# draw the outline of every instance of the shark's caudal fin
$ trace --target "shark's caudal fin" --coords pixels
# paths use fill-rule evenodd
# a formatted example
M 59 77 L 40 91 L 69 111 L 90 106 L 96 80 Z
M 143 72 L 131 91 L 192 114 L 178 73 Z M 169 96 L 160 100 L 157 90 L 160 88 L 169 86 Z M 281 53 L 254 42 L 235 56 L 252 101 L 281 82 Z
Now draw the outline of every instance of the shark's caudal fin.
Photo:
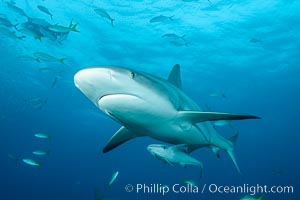
M 189 121 L 193 123 L 198 123 L 208 121 L 227 120 L 235 120 L 254 119 L 260 119 L 260 117 L 249 115 L 236 114 L 228 113 L 210 112 L 191 111 L 179 111 L 177 116 L 183 120 Z
M 232 148 L 226 150 L 228 154 L 232 160 L 235 166 L 239 173 L 240 175 L 241 173 L 241 172 L 237 163 L 234 152 L 234 146 L 237 140 L 239 133 L 236 133 L 236 134 L 228 139 L 232 144 Z
M 177 64 L 172 68 L 172 70 L 169 75 L 168 80 L 171 83 L 177 87 L 177 88 L 182 89 L 181 79 L 180 70 L 180 66 L 181 65 Z
M 111 137 L 111 138 L 103 150 L 103 153 L 105 153 L 115 148 L 125 142 L 133 138 L 138 137 L 140 136 L 128 131 L 128 129 L 123 126 Z

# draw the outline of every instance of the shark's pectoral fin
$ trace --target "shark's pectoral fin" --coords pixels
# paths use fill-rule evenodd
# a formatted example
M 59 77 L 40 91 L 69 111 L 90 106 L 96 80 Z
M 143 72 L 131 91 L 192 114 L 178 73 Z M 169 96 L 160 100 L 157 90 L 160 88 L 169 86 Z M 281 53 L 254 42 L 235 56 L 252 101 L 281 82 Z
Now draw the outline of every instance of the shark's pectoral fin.
M 195 165 L 200 167 L 200 177 L 202 177 L 203 170 L 203 166 L 202 162 L 201 162 L 197 160 L 199 162 L 195 163 L 191 163 L 183 162 L 179 162 L 179 164 L 185 168 L 187 168 L 187 165 Z
M 182 162 L 179 163 L 182 167 L 187 168 L 187 164 L 183 162 L 181 163 Z
M 183 162 L 179 162 L 179 163 L 182 167 L 187 168 L 188 163 Z
M 180 69 L 180 65 L 178 64 L 176 64 L 172 69 L 171 73 L 169 74 L 168 81 L 177 87 L 177 88 L 182 89 L 181 80 Z
M 133 138 L 141 136 L 129 131 L 128 129 L 123 126 L 111 137 L 111 138 L 103 150 L 103 153 L 105 153 L 115 148 L 125 142 Z
M 178 113 L 178 117 L 183 120 L 189 121 L 193 123 L 198 123 L 207 121 L 226 120 L 234 120 L 253 119 L 260 119 L 260 117 L 250 115 L 234 114 L 228 113 L 210 112 L 191 111 L 179 111 Z
M 171 162 L 167 159 L 164 157 L 163 157 L 156 155 L 155 157 L 160 160 L 165 164 L 169 164 L 169 165 L 173 166 L 172 162 Z
M 170 165 L 173 166 L 173 163 L 166 159 L 164 161 L 165 163 Z

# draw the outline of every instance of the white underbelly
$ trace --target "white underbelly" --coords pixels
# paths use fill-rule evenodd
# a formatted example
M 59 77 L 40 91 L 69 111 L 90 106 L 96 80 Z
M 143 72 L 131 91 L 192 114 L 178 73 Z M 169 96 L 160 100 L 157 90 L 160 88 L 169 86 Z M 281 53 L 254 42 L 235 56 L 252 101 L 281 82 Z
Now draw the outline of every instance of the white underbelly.
M 176 115 L 177 111 L 174 109 L 173 105 L 166 101 L 159 101 L 159 99 L 154 99 L 150 102 L 149 100 L 145 101 L 141 98 L 137 96 L 124 94 L 115 94 L 109 95 L 103 97 L 98 101 L 98 105 L 101 110 L 111 117 L 116 119 L 118 121 L 123 125 L 132 127 L 137 126 L 154 126 L 169 120 Z

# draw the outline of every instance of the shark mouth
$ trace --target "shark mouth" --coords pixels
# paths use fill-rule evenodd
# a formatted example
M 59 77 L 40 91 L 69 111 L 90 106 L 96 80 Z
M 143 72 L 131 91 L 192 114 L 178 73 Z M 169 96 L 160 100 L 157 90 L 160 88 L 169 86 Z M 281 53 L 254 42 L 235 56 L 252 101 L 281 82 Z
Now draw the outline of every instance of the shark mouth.
M 132 96 L 136 96 L 134 95 L 130 95 L 122 93 L 115 93 L 111 94 L 106 94 L 99 97 L 97 101 L 97 107 L 100 109 L 107 115 L 112 119 L 121 124 L 125 125 L 125 123 L 110 111 L 106 109 L 102 108 L 101 109 L 100 103 L 103 98 L 112 96 L 125 95 Z
M 126 124 L 112 113 L 106 110 L 105 113 L 111 118 L 121 124 L 125 125 Z

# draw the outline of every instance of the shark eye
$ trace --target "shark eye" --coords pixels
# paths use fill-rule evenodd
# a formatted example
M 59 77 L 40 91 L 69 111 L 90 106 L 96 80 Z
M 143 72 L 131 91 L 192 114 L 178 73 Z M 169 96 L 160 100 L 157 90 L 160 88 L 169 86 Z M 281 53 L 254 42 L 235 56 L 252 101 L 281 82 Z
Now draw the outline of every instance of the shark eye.
M 135 73 L 134 72 L 130 72 L 130 75 L 132 79 L 135 77 Z
M 163 149 L 166 149 L 166 146 L 163 146 Z

